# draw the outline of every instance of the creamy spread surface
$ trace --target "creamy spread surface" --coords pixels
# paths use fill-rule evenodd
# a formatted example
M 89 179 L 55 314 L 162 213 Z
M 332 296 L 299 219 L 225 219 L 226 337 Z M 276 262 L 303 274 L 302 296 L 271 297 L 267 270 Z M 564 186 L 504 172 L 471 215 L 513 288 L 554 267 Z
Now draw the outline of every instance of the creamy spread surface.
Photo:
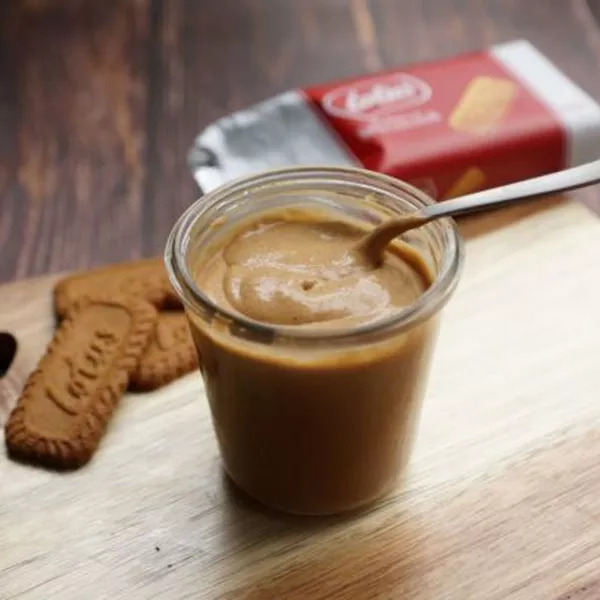
M 203 263 L 196 273 L 196 278 L 203 291 L 218 305 L 257 321 L 279 325 L 339 327 L 354 326 L 383 318 L 414 303 L 430 285 L 430 278 L 422 259 L 409 247 L 396 244 L 391 245 L 380 265 L 372 265 L 357 248 L 366 231 L 349 223 L 335 220 L 321 221 L 311 218 L 292 220 L 271 215 L 237 230 L 223 241 L 211 259 Z

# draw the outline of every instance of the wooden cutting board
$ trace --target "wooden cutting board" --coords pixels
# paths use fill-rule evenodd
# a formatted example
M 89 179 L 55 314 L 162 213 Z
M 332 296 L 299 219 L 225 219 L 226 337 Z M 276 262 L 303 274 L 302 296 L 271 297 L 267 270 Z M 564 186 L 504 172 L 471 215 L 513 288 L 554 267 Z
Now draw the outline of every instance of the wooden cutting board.
M 600 599 L 600 220 L 578 203 L 554 201 L 533 212 L 500 213 L 466 221 L 461 225 L 468 239 L 466 267 L 458 291 L 447 306 L 415 453 L 402 488 L 373 511 L 336 518 L 295 518 L 268 512 L 234 491 L 222 474 L 200 376 L 194 373 L 155 393 L 126 396 L 93 462 L 72 474 L 58 474 L 13 463 L 0 453 L 0 599 L 181 599 L 185 598 L 318 599 L 572 599 Z M 53 329 L 50 293 L 53 277 L 6 285 L 1 291 L 0 329 L 15 333 L 20 347 L 13 367 L 0 382 L 0 417 L 3 423 L 26 377 L 42 353 Z

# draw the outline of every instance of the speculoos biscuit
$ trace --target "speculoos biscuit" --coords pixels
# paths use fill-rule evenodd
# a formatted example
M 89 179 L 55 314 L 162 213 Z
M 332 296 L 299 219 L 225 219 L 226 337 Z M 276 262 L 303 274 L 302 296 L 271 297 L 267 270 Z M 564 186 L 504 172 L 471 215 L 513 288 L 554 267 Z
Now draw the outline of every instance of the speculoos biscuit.
M 157 319 L 156 309 L 149 303 L 138 298 L 114 295 L 87 299 L 74 304 L 61 324 L 37 368 L 28 379 L 21 396 L 6 425 L 5 440 L 10 456 L 56 468 L 75 468 L 84 464 L 90 459 L 98 445 L 115 408 L 155 330 Z
M 181 311 L 164 311 L 159 314 L 157 326 L 149 344 L 141 357 L 137 368 L 132 375 L 130 381 L 130 390 L 147 391 L 158 388 L 195 369 L 198 365 L 197 356 L 185 314 Z
M 125 294 L 141 298 L 151 303 L 158 309 L 172 309 L 181 308 L 181 302 L 170 284 L 166 270 L 160 258 L 150 258 L 102 267 L 88 271 L 74 274 L 59 281 L 54 288 L 54 302 L 56 312 L 59 318 L 64 318 L 75 303 L 81 300 L 99 295 L 106 295 Z

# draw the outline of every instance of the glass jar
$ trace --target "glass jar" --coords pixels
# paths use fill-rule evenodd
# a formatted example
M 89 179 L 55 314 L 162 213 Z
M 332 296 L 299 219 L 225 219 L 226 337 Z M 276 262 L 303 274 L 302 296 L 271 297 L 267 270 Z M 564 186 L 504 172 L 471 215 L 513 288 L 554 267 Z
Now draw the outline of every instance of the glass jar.
M 390 492 L 410 455 L 428 375 L 430 360 L 437 332 L 439 312 L 455 288 L 462 260 L 462 244 L 452 220 L 436 221 L 402 235 L 402 241 L 417 251 L 432 273 L 432 284 L 414 304 L 378 321 L 343 330 L 260 323 L 216 305 L 193 279 L 198 263 L 221 228 L 281 208 L 323 209 L 372 227 L 386 219 L 413 211 L 433 202 L 425 193 L 403 182 L 361 169 L 298 167 L 266 172 L 230 183 L 202 197 L 187 209 L 175 226 L 168 240 L 165 258 L 171 281 L 184 303 L 199 358 L 215 430 L 225 469 L 233 481 L 250 495 L 265 504 L 284 511 L 303 514 L 331 514 L 360 507 Z

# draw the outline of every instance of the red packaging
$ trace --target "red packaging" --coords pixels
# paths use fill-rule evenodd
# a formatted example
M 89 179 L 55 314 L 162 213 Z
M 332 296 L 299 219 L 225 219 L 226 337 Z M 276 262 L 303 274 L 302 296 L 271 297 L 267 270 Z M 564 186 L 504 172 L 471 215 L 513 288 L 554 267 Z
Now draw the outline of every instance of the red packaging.
M 389 71 L 384 73 L 292 91 L 220 120 L 200 134 L 189 158 L 200 186 L 209 189 L 231 178 L 265 168 L 295 164 L 342 164 L 360 166 L 406 180 L 438 199 L 444 199 L 544 174 L 596 158 L 600 140 L 600 106 L 566 77 L 528 42 L 520 41 L 500 45 L 485 51 Z

